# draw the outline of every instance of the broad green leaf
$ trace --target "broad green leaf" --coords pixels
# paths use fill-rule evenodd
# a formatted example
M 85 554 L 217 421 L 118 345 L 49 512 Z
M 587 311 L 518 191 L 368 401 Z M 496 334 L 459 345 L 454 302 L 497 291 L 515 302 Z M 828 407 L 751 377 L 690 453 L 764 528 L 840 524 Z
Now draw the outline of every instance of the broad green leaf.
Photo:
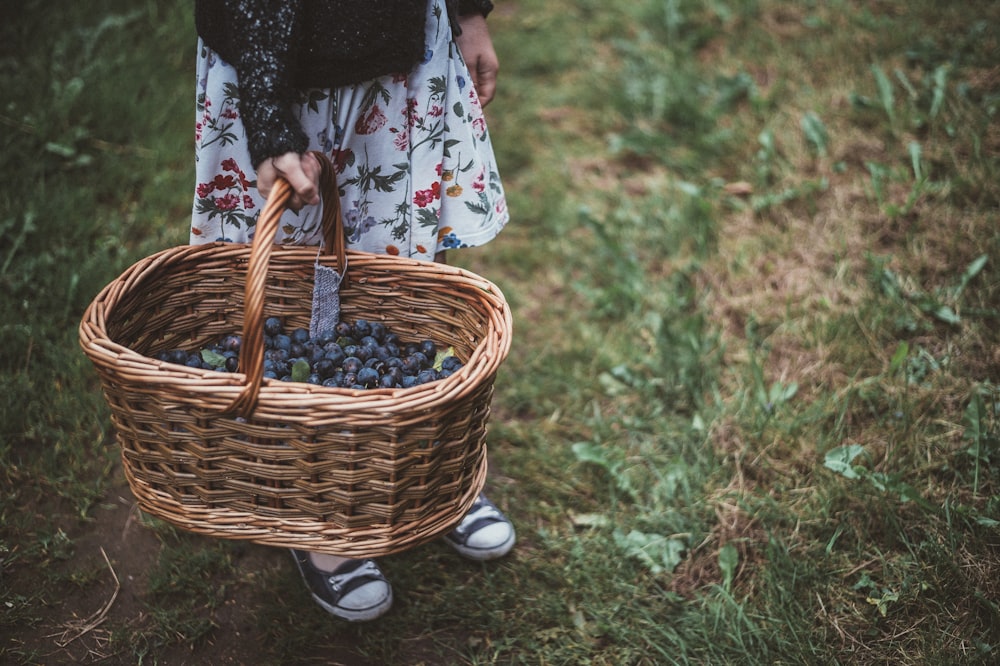
M 613 464 L 608 458 L 606 450 L 602 447 L 591 442 L 578 442 L 573 444 L 571 448 L 578 461 L 582 462 L 595 464 L 604 468 L 610 470 Z
M 226 357 L 211 350 L 207 349 L 203 349 L 201 352 L 201 359 L 214 367 L 223 367 L 226 362 Z
M 891 81 L 882 68 L 877 65 L 873 65 L 871 69 L 875 78 L 880 100 L 883 108 L 891 121 L 895 120 L 895 104 L 893 88 Z
M 831 450 L 826 454 L 824 463 L 825 467 L 850 479 L 856 479 L 860 478 L 857 468 L 852 464 L 854 459 L 864 452 L 864 446 L 853 444 L 835 448 Z
M 294 363 L 291 374 L 292 381 L 302 383 L 306 382 L 310 374 L 310 363 L 302 358 Z
M 806 138 L 820 156 L 826 156 L 829 138 L 827 130 L 824 124 L 817 114 L 813 112 L 808 112 L 803 117 L 801 121 L 801 127 Z
M 899 344 L 890 361 L 890 371 L 895 372 L 902 368 L 909 354 L 909 347 L 908 342 L 904 341 Z
M 729 590 L 739 563 L 739 554 L 737 548 L 731 543 L 726 543 L 720 550 L 718 557 L 718 563 L 723 576 L 724 587 Z
M 686 550 L 686 544 L 678 539 L 666 537 L 662 535 L 645 533 L 637 530 L 633 530 L 624 536 L 619 530 L 615 532 L 614 537 L 617 544 L 625 550 L 627 554 L 641 561 L 655 574 L 666 572 L 672 572 L 680 563 Z
M 911 163 L 915 179 L 919 181 L 923 180 L 922 159 L 922 147 L 918 142 L 913 141 L 908 144 L 908 148 L 911 160 Z
M 453 347 L 448 347 L 447 350 L 438 350 L 434 360 L 433 367 L 435 370 L 440 371 L 442 368 L 442 364 L 444 359 L 450 356 L 455 356 L 455 351 Z

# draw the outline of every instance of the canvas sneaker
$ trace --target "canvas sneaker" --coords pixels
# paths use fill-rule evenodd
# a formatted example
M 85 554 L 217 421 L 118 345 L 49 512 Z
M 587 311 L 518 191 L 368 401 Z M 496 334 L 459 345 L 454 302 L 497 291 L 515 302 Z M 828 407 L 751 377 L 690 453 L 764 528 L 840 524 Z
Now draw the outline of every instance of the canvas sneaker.
M 358 622 L 376 619 L 389 610 L 393 601 L 391 586 L 376 563 L 369 559 L 349 559 L 331 572 L 320 571 L 312 562 L 308 551 L 292 549 L 291 553 L 307 587 L 317 603 L 334 616 L 353 622 Z
M 454 530 L 444 536 L 445 541 L 466 558 L 479 561 L 492 560 L 506 555 L 515 544 L 516 536 L 513 524 L 499 509 L 481 493 L 466 515 Z

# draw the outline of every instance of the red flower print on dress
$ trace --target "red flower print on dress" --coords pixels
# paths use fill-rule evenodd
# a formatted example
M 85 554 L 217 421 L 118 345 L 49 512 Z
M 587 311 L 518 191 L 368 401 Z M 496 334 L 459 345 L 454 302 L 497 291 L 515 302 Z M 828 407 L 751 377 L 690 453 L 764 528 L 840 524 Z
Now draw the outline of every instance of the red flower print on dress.
M 228 194 L 222 197 L 218 197 L 215 199 L 215 203 L 219 211 L 231 211 L 237 208 L 240 200 L 235 194 Z
M 486 187 L 485 180 L 485 171 L 480 171 L 478 175 L 474 181 L 472 185 L 473 190 L 479 193 L 484 192 Z
M 235 159 L 233 158 L 229 158 L 222 161 L 221 167 L 224 171 L 236 173 L 239 179 L 240 186 L 244 192 L 250 189 L 251 184 L 242 169 L 240 169 Z
M 418 110 L 418 101 L 415 99 L 409 99 L 406 104 L 402 112 L 407 119 L 409 126 L 413 128 L 419 125 L 421 119 Z
M 417 191 L 414 196 L 414 203 L 419 207 L 424 207 L 428 206 L 434 201 L 440 198 L 440 193 L 441 187 L 440 182 L 434 182 L 429 189 Z
M 197 185 L 197 196 L 200 198 L 204 198 L 209 196 L 215 189 L 215 184 L 210 182 L 208 183 L 201 183 Z
M 352 150 L 348 149 L 336 149 L 331 152 L 331 156 L 335 169 L 338 174 L 343 173 L 348 166 L 353 165 L 354 161 L 354 154 Z
M 406 151 L 409 146 L 409 132 L 397 132 L 393 140 L 395 148 L 399 151 Z
M 366 114 L 360 115 L 355 125 L 355 133 L 363 135 L 367 135 L 375 133 L 385 125 L 387 118 L 378 105 L 373 105 Z
M 476 133 L 478 139 L 483 139 L 486 133 L 487 129 L 486 123 L 484 117 L 477 117 L 472 122 L 472 126 Z
M 236 180 L 233 176 L 217 174 L 213 182 L 215 188 L 221 191 L 227 190 L 236 186 Z

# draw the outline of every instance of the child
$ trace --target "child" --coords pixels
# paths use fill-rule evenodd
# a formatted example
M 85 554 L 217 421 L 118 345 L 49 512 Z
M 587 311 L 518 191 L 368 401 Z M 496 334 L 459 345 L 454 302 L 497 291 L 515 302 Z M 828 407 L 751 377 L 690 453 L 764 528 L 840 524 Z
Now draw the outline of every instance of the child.
M 318 245 L 321 233 L 319 226 L 318 162 L 307 151 L 324 151 L 335 166 L 349 248 L 443 262 L 445 250 L 480 245 L 497 235 L 509 218 L 482 107 L 493 98 L 498 64 L 485 20 L 493 4 L 488 0 L 301 0 L 289 3 L 260 0 L 196 0 L 196 21 L 199 39 L 196 145 L 196 186 L 190 243 L 252 241 L 258 214 L 277 177 L 285 178 L 295 191 L 275 242 Z M 392 589 L 375 562 L 293 550 L 294 559 L 314 599 L 331 614 L 351 621 L 372 620 L 386 612 L 392 604 Z M 486 560 L 506 555 L 516 542 L 513 524 L 482 495 L 456 529 L 444 539 L 466 558 Z

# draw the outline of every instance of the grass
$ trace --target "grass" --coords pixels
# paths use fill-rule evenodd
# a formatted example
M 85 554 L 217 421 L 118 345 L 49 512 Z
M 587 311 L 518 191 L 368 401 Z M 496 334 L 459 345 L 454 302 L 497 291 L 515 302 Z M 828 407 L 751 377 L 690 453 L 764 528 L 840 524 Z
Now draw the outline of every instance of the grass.
M 192 536 L 138 514 L 131 506 L 95 377 L 76 344 L 76 323 L 95 292 L 134 260 L 185 239 L 193 171 L 190 152 L 194 31 L 188 3 L 102 1 L 46 13 L 36 1 L 1 29 L 0 83 L 17 93 L 0 107 L 0 231 L 0 562 L 0 654 L 4 662 L 458 664 L 987 664 L 1000 652 L 1000 472 L 999 260 L 1000 82 L 997 4 L 727 1 L 499 3 L 491 22 L 503 66 L 500 95 L 488 113 L 515 221 L 491 246 L 454 255 L 456 261 L 499 282 L 515 310 L 516 346 L 498 378 L 491 432 L 491 495 L 517 522 L 521 542 L 512 557 L 487 566 L 463 562 L 438 543 L 384 559 L 398 599 L 389 617 L 369 626 L 339 625 L 310 603 L 287 557 L 270 549 Z

